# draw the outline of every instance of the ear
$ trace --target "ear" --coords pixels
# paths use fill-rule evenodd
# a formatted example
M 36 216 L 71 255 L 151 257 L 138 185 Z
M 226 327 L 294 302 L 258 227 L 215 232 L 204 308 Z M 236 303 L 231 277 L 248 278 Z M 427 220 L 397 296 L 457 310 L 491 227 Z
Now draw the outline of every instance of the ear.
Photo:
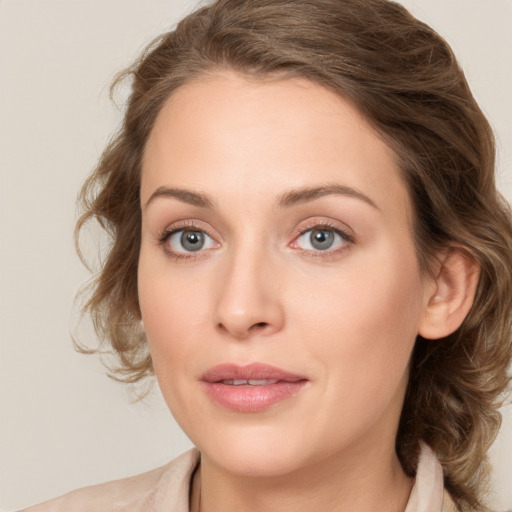
M 426 292 L 424 312 L 419 327 L 418 334 L 427 339 L 439 339 L 453 333 L 459 328 L 472 306 L 478 282 L 480 270 L 477 261 L 462 248 L 452 247 L 441 256 L 431 285 Z

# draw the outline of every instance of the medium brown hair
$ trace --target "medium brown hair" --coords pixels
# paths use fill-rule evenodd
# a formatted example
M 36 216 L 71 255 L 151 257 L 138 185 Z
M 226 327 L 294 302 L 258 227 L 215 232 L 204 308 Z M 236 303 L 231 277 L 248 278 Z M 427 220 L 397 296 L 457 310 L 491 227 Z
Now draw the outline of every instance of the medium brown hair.
M 498 410 L 508 385 L 507 367 L 511 359 L 512 249 L 512 224 L 509 208 L 496 189 L 494 178 L 495 151 L 492 130 L 475 101 L 449 46 L 435 31 L 413 17 L 399 4 L 385 0 L 219 0 L 187 16 L 176 27 L 153 42 L 134 65 L 116 80 L 131 79 L 131 92 L 120 131 L 105 150 L 98 165 L 80 192 L 83 213 L 77 224 L 77 237 L 86 222 L 96 218 L 112 239 L 103 267 L 92 285 L 86 309 L 92 316 L 99 339 L 111 346 L 118 359 L 117 378 L 133 382 L 153 372 L 145 338 L 139 327 L 140 313 L 137 292 L 137 268 L 140 244 L 141 216 L 139 199 L 142 155 L 154 122 L 165 101 L 182 85 L 204 74 L 228 69 L 257 78 L 270 76 L 306 78 L 335 92 L 360 110 L 379 134 L 394 150 L 414 205 L 414 236 L 422 271 L 428 272 L 437 252 L 450 247 L 462 248 L 480 265 L 480 278 L 474 304 L 462 326 L 447 338 L 435 341 L 418 338 L 412 358 L 411 374 L 395 445 L 404 470 L 411 475 L 415 473 L 419 439 L 425 440 L 436 452 L 444 468 L 446 486 L 462 511 L 481 509 L 487 469 L 486 454 L 499 429 L 501 416 Z

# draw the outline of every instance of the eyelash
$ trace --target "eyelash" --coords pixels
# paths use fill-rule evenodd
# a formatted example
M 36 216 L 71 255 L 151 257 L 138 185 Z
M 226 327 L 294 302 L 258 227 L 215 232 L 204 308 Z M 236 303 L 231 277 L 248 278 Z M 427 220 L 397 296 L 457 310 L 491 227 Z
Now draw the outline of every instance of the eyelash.
M 347 249 L 356 242 L 354 237 L 340 228 L 328 222 L 319 222 L 302 228 L 294 238 L 292 244 L 296 243 L 299 238 L 310 231 L 317 230 L 331 231 L 341 237 L 345 242 L 344 246 L 335 250 L 327 250 L 323 251 L 319 250 L 304 250 L 310 257 L 319 258 L 326 258 L 331 257 Z M 202 232 L 210 238 L 214 239 L 206 230 L 198 226 L 192 222 L 184 222 L 170 229 L 164 230 L 158 238 L 158 243 L 163 249 L 168 256 L 178 260 L 194 260 L 201 256 L 205 251 L 198 250 L 196 254 L 192 252 L 176 252 L 171 250 L 168 246 L 169 239 L 175 234 L 182 231 L 193 231 Z
M 317 250 L 310 250 L 306 251 L 309 257 L 318 258 L 327 258 L 335 256 L 349 248 L 356 243 L 355 237 L 339 227 L 339 226 L 326 222 L 315 222 L 317 223 L 303 227 L 295 237 L 292 243 L 296 243 L 297 240 L 305 234 L 313 230 L 330 231 L 340 236 L 345 243 L 342 247 L 334 250 L 327 250 L 323 251 Z
M 183 253 L 172 251 L 168 246 L 169 239 L 175 234 L 181 231 L 188 231 L 201 232 L 207 235 L 208 237 L 213 239 L 206 230 L 198 226 L 191 221 L 186 221 L 169 229 L 168 228 L 163 231 L 158 238 L 158 243 L 163 249 L 168 256 L 178 260 L 191 260 L 200 257 L 203 251 L 198 251 L 198 254 L 190 252 L 189 253 L 183 252 Z

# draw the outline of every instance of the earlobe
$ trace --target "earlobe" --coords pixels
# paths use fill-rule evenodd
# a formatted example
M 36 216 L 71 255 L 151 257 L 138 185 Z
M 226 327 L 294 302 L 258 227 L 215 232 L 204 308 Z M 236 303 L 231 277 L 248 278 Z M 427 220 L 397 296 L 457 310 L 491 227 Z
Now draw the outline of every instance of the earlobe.
M 439 265 L 434 280 L 433 285 L 429 290 L 425 299 L 425 307 L 422 319 L 419 326 L 418 334 L 427 339 L 438 339 L 450 335 L 459 328 L 469 311 L 473 303 L 479 278 L 479 264 L 468 252 L 461 248 L 454 247 L 448 250 L 439 261 Z

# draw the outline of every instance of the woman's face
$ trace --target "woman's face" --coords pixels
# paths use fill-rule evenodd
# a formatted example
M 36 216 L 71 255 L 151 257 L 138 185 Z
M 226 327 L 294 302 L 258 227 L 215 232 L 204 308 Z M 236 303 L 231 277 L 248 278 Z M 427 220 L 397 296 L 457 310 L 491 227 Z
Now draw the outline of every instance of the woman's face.
M 232 72 L 201 78 L 180 88 L 167 102 L 156 120 L 143 161 L 141 200 L 143 219 L 138 281 L 140 305 L 157 379 L 170 409 L 186 433 L 212 463 L 232 473 L 251 475 L 281 475 L 331 458 L 344 457 L 377 447 L 392 450 L 408 377 L 409 359 L 432 286 L 420 273 L 411 231 L 411 206 L 393 154 L 354 108 L 328 90 L 302 79 L 251 81 Z

